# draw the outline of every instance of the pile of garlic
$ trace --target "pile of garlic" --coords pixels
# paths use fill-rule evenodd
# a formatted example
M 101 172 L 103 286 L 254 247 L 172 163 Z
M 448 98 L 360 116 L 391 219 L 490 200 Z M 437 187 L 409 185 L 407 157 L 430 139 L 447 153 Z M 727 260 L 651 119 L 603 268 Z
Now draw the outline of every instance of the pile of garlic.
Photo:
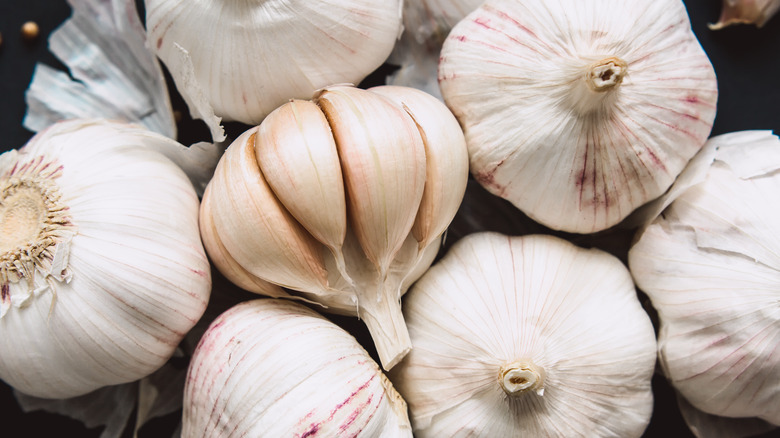
M 183 396 L 183 436 L 283 435 L 428 436 L 642 436 L 653 413 L 652 377 L 656 361 L 681 395 L 681 410 L 697 435 L 729 416 L 744 429 L 760 433 L 778 426 L 776 385 L 757 383 L 777 381 L 771 345 L 777 327 L 774 289 L 758 280 L 773 278 L 774 237 L 757 237 L 753 226 L 773 214 L 771 206 L 749 207 L 759 218 L 738 215 L 725 228 L 736 243 L 714 236 L 701 210 L 694 223 L 678 224 L 705 187 L 691 169 L 734 170 L 741 178 L 716 190 L 722 195 L 744 183 L 770 184 L 776 146 L 757 136 L 767 160 L 735 156 L 749 141 L 714 152 L 724 139 L 705 144 L 715 117 L 718 89 L 713 67 L 696 39 L 681 0 L 631 1 L 520 0 L 326 1 L 275 0 L 258 2 L 146 0 L 147 47 L 166 64 L 193 117 L 205 120 L 215 142 L 226 138 L 221 121 L 238 121 L 241 129 L 218 163 L 196 159 L 172 139 L 119 123 L 99 121 L 60 123 L 41 135 L 44 140 L 71 132 L 90 148 L 119 146 L 107 172 L 84 172 L 84 176 L 122 180 L 86 184 L 105 191 L 66 197 L 73 169 L 86 166 L 74 151 L 58 166 L 46 157 L 9 163 L 49 142 L 37 139 L 23 150 L 0 157 L 5 168 L 0 249 L 4 250 L 0 312 L 0 337 L 0 377 L 18 390 L 42 397 L 67 397 L 146 376 L 198 338 Z M 128 95 L 154 93 L 141 105 L 96 99 L 105 114 L 135 117 L 173 137 L 167 95 L 146 90 L 165 90 L 158 67 L 137 44 L 128 50 L 144 67 L 141 79 L 106 65 L 87 78 L 85 89 L 99 91 L 101 77 L 137 79 Z M 664 248 L 684 243 L 688 252 L 737 258 L 712 273 L 722 288 L 735 265 L 763 274 L 720 294 L 731 297 L 751 283 L 746 304 L 699 311 L 707 288 L 682 275 L 691 260 L 669 257 Z M 535 227 L 509 228 L 513 235 L 530 229 L 568 238 L 475 233 L 489 226 L 500 199 L 478 191 L 492 209 L 478 219 L 462 204 L 470 173 L 485 188 L 536 221 Z M 194 328 L 208 299 L 211 285 L 206 255 L 218 272 L 245 292 L 245 302 Z M 430 92 L 395 86 L 354 87 L 387 59 L 404 64 L 388 82 L 413 84 Z M 629 217 L 640 230 L 628 264 L 589 245 L 628 253 L 628 240 L 613 243 L 615 226 Z M 659 342 L 632 280 L 647 293 L 660 316 Z M 323 317 L 325 313 L 357 316 L 362 323 L 343 323 L 360 342 Z M 44 86 L 69 82 L 48 73 L 31 94 L 40 112 Z M 458 218 L 466 225 L 463 240 L 446 239 L 447 228 Z M 132 0 L 111 0 L 112 12 L 93 15 L 117 19 Z M 729 357 L 707 347 L 747 338 Z M 139 395 L 139 423 L 151 404 L 148 393 Z M 119 167 L 146 160 L 135 179 Z M 72 0 L 98 10 L 108 3 L 97 0 Z M 50 114 L 34 113 L 29 123 L 45 125 Z M 129 253 L 119 261 L 106 252 L 115 246 Z M 735 211 L 714 209 L 721 220 Z M 83 256 L 87 245 L 102 257 Z M 158 221 L 164 232 L 146 233 Z M 110 183 L 124 187 L 106 196 Z M 136 188 L 144 195 L 121 195 Z

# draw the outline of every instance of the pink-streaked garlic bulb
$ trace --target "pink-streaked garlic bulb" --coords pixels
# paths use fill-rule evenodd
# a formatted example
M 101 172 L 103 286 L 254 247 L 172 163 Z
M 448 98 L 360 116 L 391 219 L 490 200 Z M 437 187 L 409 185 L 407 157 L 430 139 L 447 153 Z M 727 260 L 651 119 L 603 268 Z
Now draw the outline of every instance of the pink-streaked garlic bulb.
M 716 112 L 717 84 L 713 67 L 691 30 L 686 9 L 681 0 L 598 0 L 585 2 L 577 0 L 488 0 L 453 28 L 443 46 L 439 68 L 439 80 L 443 98 L 463 126 L 469 150 L 472 175 L 491 192 L 510 201 L 531 218 L 551 228 L 570 232 L 591 233 L 616 225 L 637 207 L 661 195 L 708 138 Z
M 199 200 L 190 178 L 162 151 L 187 149 L 175 141 L 132 124 L 95 120 L 76 119 L 55 124 L 37 134 L 23 148 L 0 154 L 0 378 L 23 393 L 42 398 L 70 398 L 107 386 L 139 380 L 166 364 L 179 343 L 204 313 L 211 289 L 211 270 L 199 236 L 198 216 Z
M 629 267 L 637 284 L 649 297 L 659 316 L 660 326 L 658 339 L 660 363 L 668 380 L 692 406 L 708 414 L 729 417 L 755 417 L 780 426 L 780 250 L 780 212 L 775 201 L 780 190 L 780 141 L 768 131 L 743 131 L 712 137 L 702 151 L 709 159 L 705 166 L 696 166 L 700 177 L 686 176 L 686 185 L 656 219 L 638 234 L 637 241 L 628 254 Z
M 148 43 L 170 70 L 177 87 L 192 111 L 202 114 L 212 113 L 226 121 L 238 121 L 249 124 L 259 124 L 268 113 L 292 98 L 308 98 L 319 88 L 338 83 L 358 83 L 387 59 L 401 31 L 401 0 L 272 0 L 250 1 L 215 0 L 146 0 L 146 24 L 148 31 Z
M 211 324 L 201 339 L 190 363 L 184 393 L 182 436 L 223 438 L 252 436 L 285 437 L 412 437 L 406 405 L 375 362 L 352 335 L 307 307 L 287 300 L 259 299 L 238 304 L 221 315 Z

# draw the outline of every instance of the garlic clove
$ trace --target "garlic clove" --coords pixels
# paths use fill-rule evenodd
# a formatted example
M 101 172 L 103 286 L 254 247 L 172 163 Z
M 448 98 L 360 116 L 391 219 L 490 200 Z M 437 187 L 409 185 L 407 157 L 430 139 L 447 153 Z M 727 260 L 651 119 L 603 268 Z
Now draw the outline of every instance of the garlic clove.
M 343 244 L 347 227 L 346 204 L 342 173 L 335 142 L 325 116 L 316 104 L 310 101 L 293 100 L 273 111 L 260 126 L 255 139 L 255 152 L 263 176 L 283 205 L 292 215 L 313 237 L 327 246 L 335 256 L 341 272 L 346 275 L 341 248 Z
M 200 341 L 189 367 L 184 394 L 182 436 L 218 437 L 263 436 L 301 436 L 411 437 L 406 404 L 370 356 L 350 334 L 307 307 L 284 300 L 260 299 L 239 304 L 220 315 L 210 326 Z
M 752 24 L 759 28 L 763 27 L 767 21 L 775 15 L 780 8 L 780 1 L 776 0 L 723 0 L 720 17 L 717 22 L 708 26 L 712 30 L 719 30 L 725 27 L 738 24 Z
M 199 223 L 203 243 L 211 261 L 218 270 L 238 286 L 248 291 L 273 297 L 290 297 L 283 289 L 256 276 L 251 274 L 235 261 L 219 239 L 218 234 L 211 217 L 212 213 L 210 188 L 208 185 L 201 204 Z
M 390 265 L 412 227 L 424 190 L 426 178 L 426 165 L 425 146 L 414 121 L 402 108 L 383 99 L 377 99 L 371 92 L 348 86 L 327 87 L 314 99 L 329 120 L 341 162 L 348 202 L 347 211 L 357 239 L 366 256 L 374 264 L 382 279 L 386 276 Z
M 614 226 L 638 207 L 661 195 L 706 141 L 716 113 L 717 87 L 715 71 L 691 30 L 686 10 L 681 0 L 615 2 L 608 0 L 593 2 L 528 0 L 523 2 L 495 0 L 483 4 L 453 28 L 444 43 L 439 68 L 439 79 L 443 98 L 463 126 L 469 149 L 471 171 L 477 181 L 492 193 L 513 203 L 530 217 L 548 227 L 568 232 L 592 233 Z
M 257 163 L 254 145 L 258 127 L 248 130 L 238 137 L 228 148 L 219 163 L 211 182 L 207 204 L 215 230 L 219 230 L 218 238 L 237 263 L 251 274 L 285 287 L 308 290 L 327 290 L 327 275 L 322 257 L 322 246 L 294 218 L 283 206 L 264 179 Z M 265 254 L 261 258 L 256 254 Z
M 412 231 L 421 248 L 425 248 L 445 231 L 458 209 L 464 196 L 468 179 L 468 155 L 465 138 L 455 117 L 443 103 L 429 94 L 413 88 L 396 86 L 371 87 L 369 91 L 388 97 L 406 110 L 416 123 L 425 146 L 426 166 L 426 176 L 424 192 Z

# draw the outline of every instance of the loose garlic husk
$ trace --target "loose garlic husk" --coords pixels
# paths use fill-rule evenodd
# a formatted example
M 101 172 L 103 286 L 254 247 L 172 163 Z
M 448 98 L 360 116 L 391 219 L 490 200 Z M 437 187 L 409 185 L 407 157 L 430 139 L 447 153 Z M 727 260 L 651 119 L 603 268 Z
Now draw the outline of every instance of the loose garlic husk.
M 662 194 L 707 139 L 716 113 L 717 85 L 714 70 L 691 30 L 685 8 L 681 0 L 603 0 L 584 2 L 577 0 L 490 0 L 454 26 L 443 46 L 438 72 L 442 96 L 463 126 L 469 149 L 471 170 L 476 179 L 494 194 L 508 200 L 533 219 L 553 229 L 581 233 L 597 232 L 615 225 L 636 208 Z
M 558 437 L 589 436 L 639 437 L 649 423 L 653 402 L 651 383 L 656 357 L 656 345 L 653 325 L 640 304 L 627 268 L 615 257 L 599 250 L 586 250 L 553 236 L 536 235 L 509 237 L 489 231 L 468 235 L 453 245 L 447 254 L 417 281 L 404 299 L 404 313 L 414 348 L 389 376 L 409 406 L 413 429 L 416 437 L 497 437 L 520 436 Z
M 25 147 L 0 155 L 0 344 L 0 378 L 23 393 L 44 398 L 66 398 L 84 394 L 98 388 L 137 380 L 155 371 L 168 360 L 187 331 L 194 326 L 206 307 L 211 287 L 210 268 L 198 234 L 198 198 L 192 183 L 181 169 L 157 150 L 178 143 L 135 125 L 96 120 L 75 120 L 58 123 L 36 135 Z
M 779 212 L 773 200 L 780 191 L 780 141 L 767 131 L 744 131 L 712 137 L 701 152 L 710 158 L 701 178 L 687 177 L 688 187 L 681 191 L 657 219 L 638 234 L 636 243 L 629 251 L 629 266 L 639 288 L 646 292 L 659 316 L 659 359 L 665 374 L 672 384 L 691 405 L 709 414 L 730 417 L 757 417 L 780 426 L 780 356 L 776 347 L 780 339 L 780 256 Z
M 710 30 L 718 30 L 731 25 L 740 24 L 751 24 L 760 28 L 780 10 L 780 0 L 723 0 L 720 17 L 716 23 L 709 25 Z
M 249 124 L 258 124 L 270 112 L 291 98 L 308 99 L 317 89 L 336 83 L 358 83 L 387 59 L 401 30 L 401 0 L 331 0 L 327 1 L 287 0 L 239 2 L 226 0 L 189 1 L 177 0 L 145 0 L 148 43 L 171 71 L 175 83 L 191 110 L 208 102 L 215 115 L 226 121 L 238 121 Z
M 234 437 L 255 436 L 288 437 L 329 436 L 376 437 L 411 437 L 406 404 L 370 356 L 350 334 L 305 306 L 289 301 L 270 299 L 258 299 L 239 304 L 225 312 L 212 323 L 201 339 L 190 363 L 184 393 L 182 437 Z
M 438 99 L 413 88 L 384 86 L 364 90 L 349 86 L 333 86 L 320 91 L 313 101 L 293 100 L 274 111 L 258 126 L 243 133 L 225 152 L 205 193 L 201 210 L 202 231 L 205 248 L 219 270 L 233 282 L 251 291 L 275 297 L 296 297 L 322 304 L 331 312 L 360 316 L 368 326 L 384 367 L 389 370 L 411 348 L 400 308 L 400 298 L 410 284 L 430 265 L 439 247 L 441 236 L 457 211 L 465 191 L 468 174 L 468 159 L 463 134 L 454 117 Z M 268 282 L 290 289 L 289 293 L 279 288 L 266 287 Z

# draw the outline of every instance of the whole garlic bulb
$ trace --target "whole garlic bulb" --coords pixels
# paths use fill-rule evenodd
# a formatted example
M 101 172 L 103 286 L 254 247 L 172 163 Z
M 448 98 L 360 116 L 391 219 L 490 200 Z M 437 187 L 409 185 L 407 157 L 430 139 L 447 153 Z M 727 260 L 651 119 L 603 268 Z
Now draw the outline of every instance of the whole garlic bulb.
M 411 437 L 411 430 L 404 402 L 370 356 L 350 334 L 310 309 L 294 302 L 271 299 L 258 299 L 236 305 L 218 317 L 208 328 L 195 351 L 189 367 L 184 393 L 182 437 L 238 437 L 251 436 L 290 437 L 328 436 L 379 437 Z
M 409 405 L 414 435 L 420 437 L 593 436 L 639 437 L 649 423 L 653 402 L 651 383 L 656 358 L 654 326 L 641 306 L 627 268 L 617 258 L 602 251 L 582 249 L 562 239 L 544 235 L 509 237 L 491 231 L 470 234 L 454 244 L 448 253 L 416 282 L 405 298 L 404 311 L 414 348 L 389 376 Z
M 438 76 L 443 97 L 463 126 L 469 149 L 471 170 L 476 179 L 492 193 L 510 201 L 530 217 L 552 229 L 588 234 L 616 225 L 634 209 L 662 194 L 708 137 L 716 113 L 717 85 L 713 68 L 691 30 L 686 10 L 681 0 L 601 0 L 584 2 L 577 0 L 489 0 L 456 25 L 443 44 Z
M 773 200 L 780 191 L 780 140 L 767 131 L 744 131 L 712 137 L 702 152 L 713 150 L 714 154 L 701 181 L 684 190 L 657 219 L 638 235 L 636 244 L 629 251 L 629 265 L 636 283 L 650 298 L 659 315 L 660 329 L 658 338 L 660 363 L 671 384 L 695 407 L 709 414 L 731 417 L 757 417 L 780 426 L 780 358 L 777 347 L 780 336 L 780 313 L 777 308 L 780 297 L 780 214 Z
M 384 86 L 364 90 L 349 86 L 333 86 L 320 91 L 313 101 L 293 100 L 274 111 L 258 126 L 243 133 L 227 148 L 204 195 L 200 214 L 204 244 L 216 267 L 230 280 L 251 291 L 275 297 L 296 297 L 322 304 L 333 312 L 360 316 L 368 326 L 384 367 L 389 370 L 410 348 L 399 300 L 410 284 L 430 265 L 439 247 L 440 238 L 457 211 L 464 194 L 468 176 L 468 159 L 462 131 L 442 101 L 413 88 Z M 279 288 L 267 287 L 270 283 L 294 290 L 289 293 Z
M 270 112 L 291 98 L 309 98 L 317 89 L 336 83 L 358 83 L 387 59 L 401 30 L 401 0 L 268 0 L 241 2 L 226 0 L 146 0 L 146 23 L 148 31 L 148 43 L 170 70 L 177 87 L 191 109 L 201 100 L 207 101 L 216 115 L 227 121 L 238 121 L 249 124 L 258 124 Z
M 137 380 L 153 372 L 169 359 L 179 342 L 205 311 L 211 287 L 210 268 L 198 234 L 198 197 L 192 184 L 183 171 L 157 150 L 176 142 L 135 125 L 96 120 L 74 120 L 55 124 L 35 136 L 25 147 L 2 154 L 0 163 L 0 378 L 21 392 L 43 398 L 69 398 L 103 387 Z

